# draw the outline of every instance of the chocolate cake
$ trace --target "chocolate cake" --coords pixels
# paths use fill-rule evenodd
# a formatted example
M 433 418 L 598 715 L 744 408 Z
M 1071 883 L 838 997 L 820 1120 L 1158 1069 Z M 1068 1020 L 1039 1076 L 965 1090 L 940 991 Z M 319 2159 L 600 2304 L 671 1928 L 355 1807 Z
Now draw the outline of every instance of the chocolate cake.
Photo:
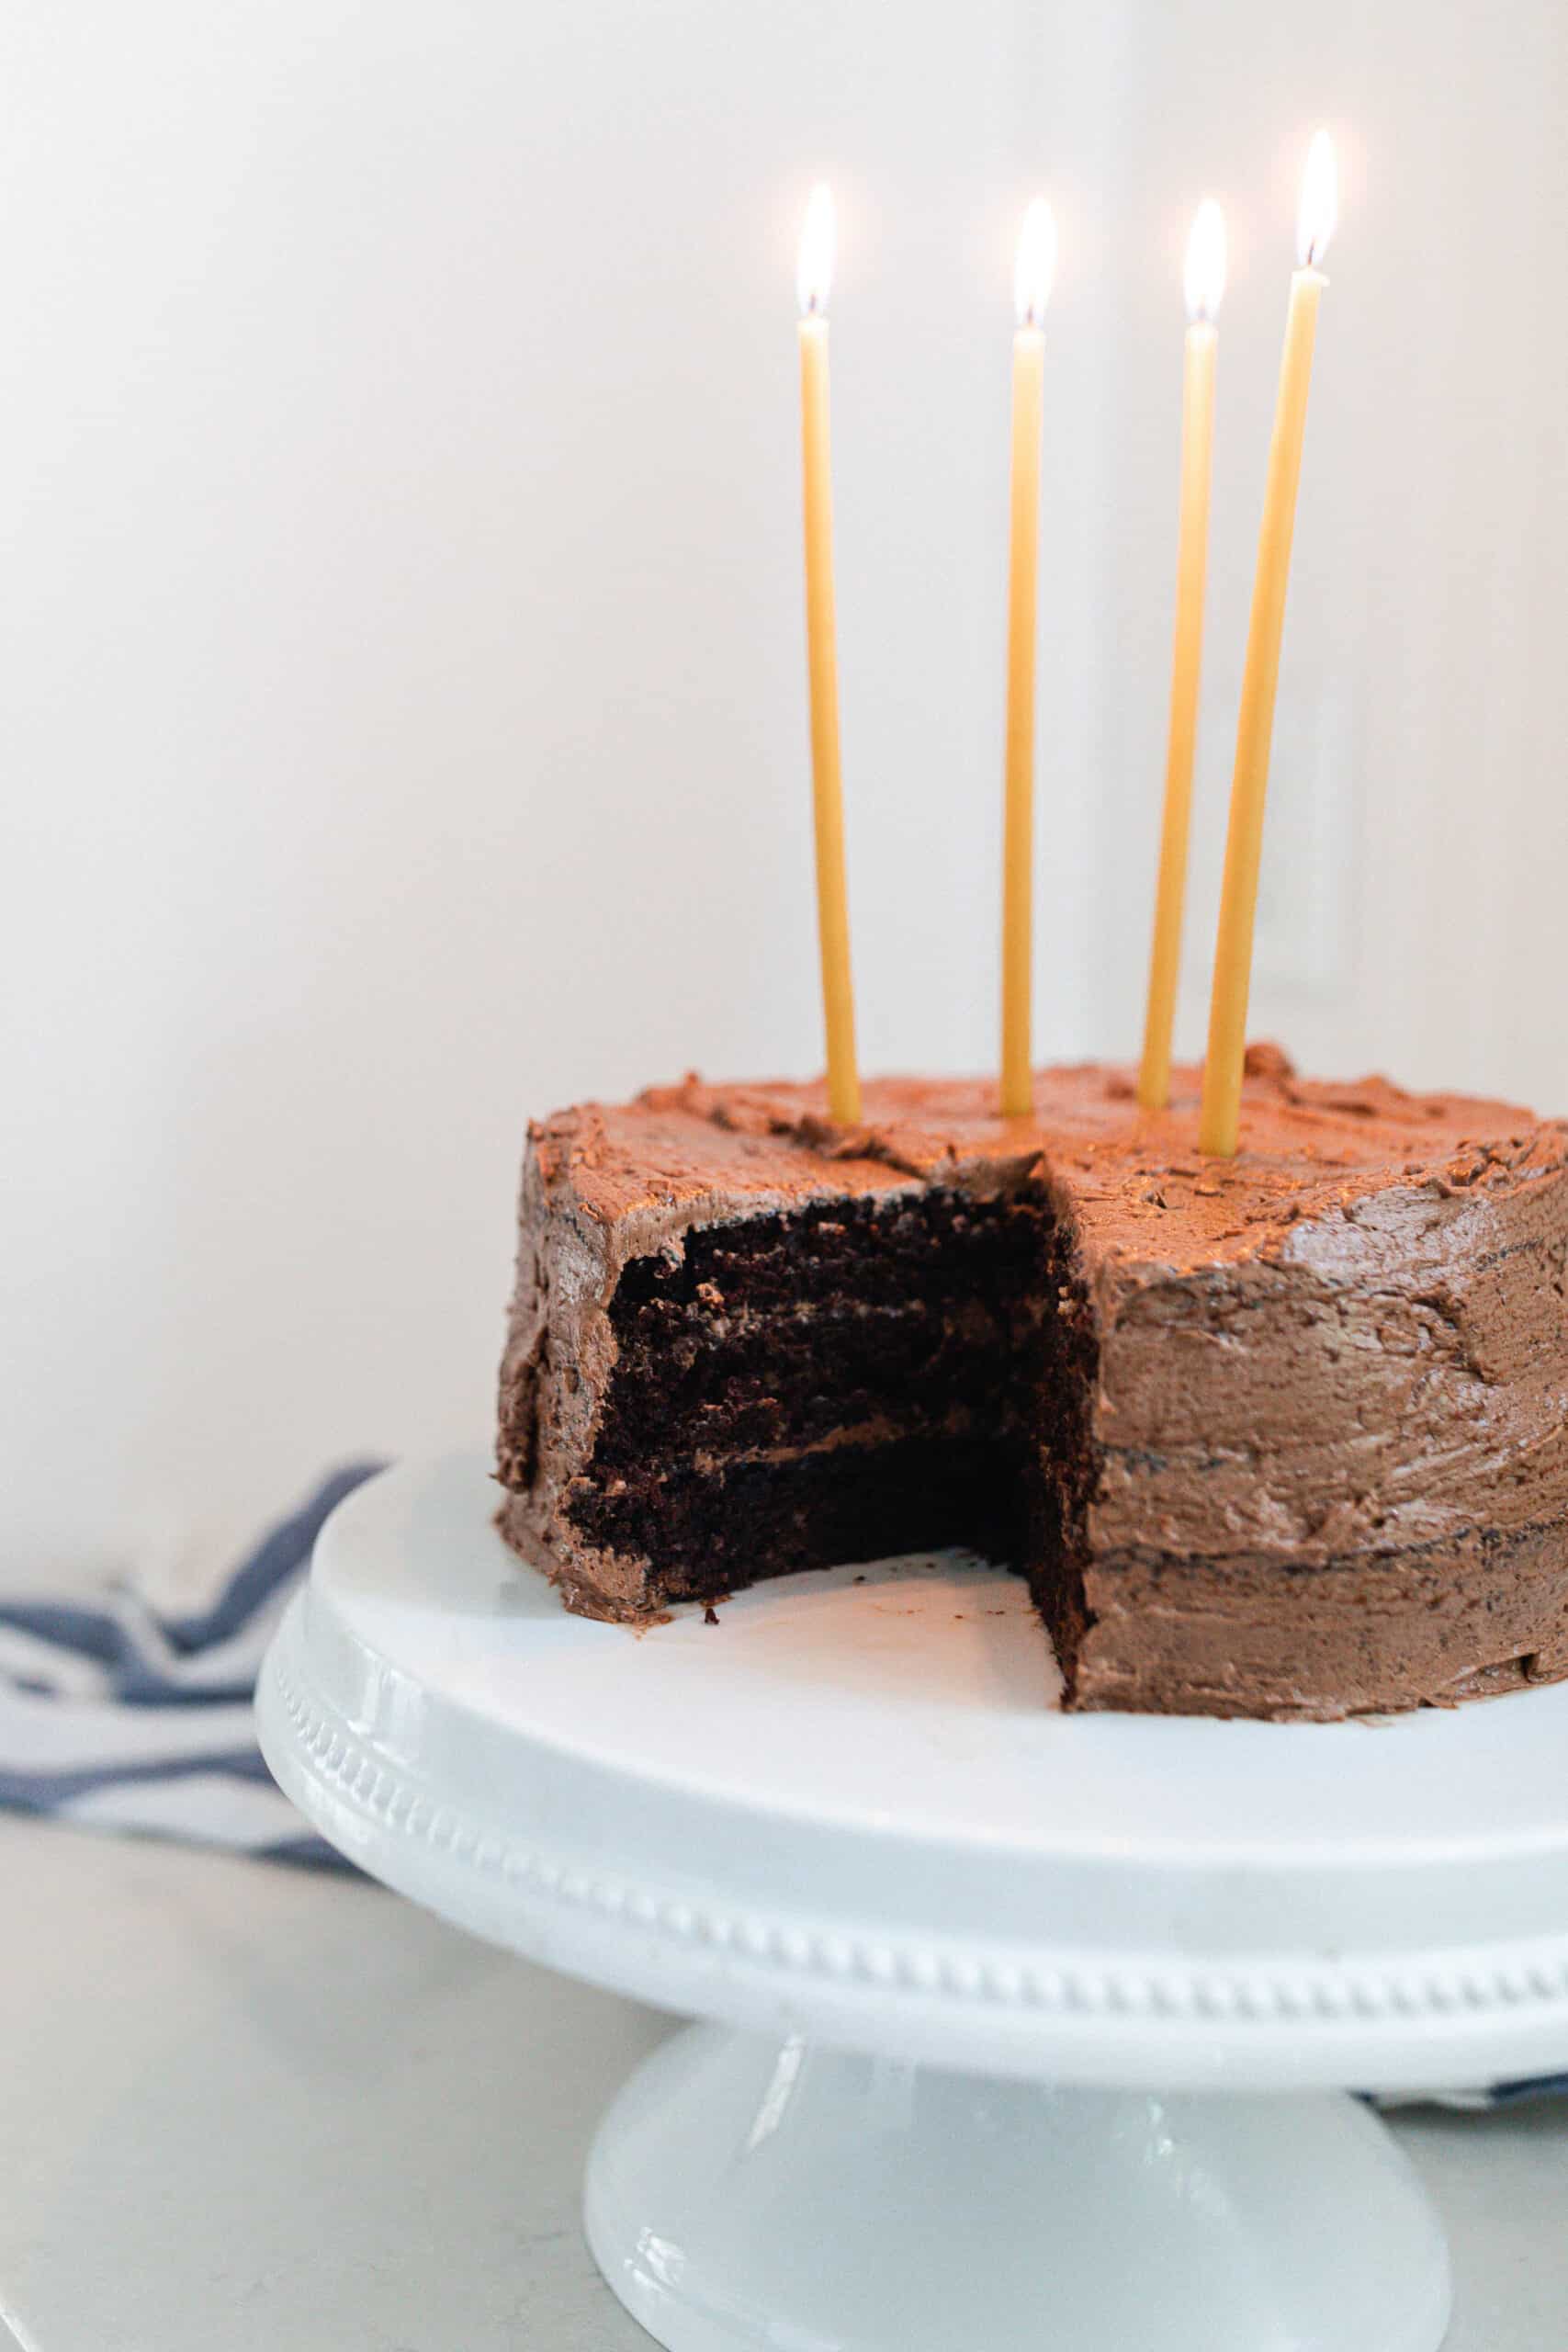
M 1025 1575 L 1062 1663 L 1067 1706 L 1313 1719 L 1458 1701 L 1568 1674 L 1568 1128 L 1495 1102 L 1301 1080 L 1274 1048 L 1252 1049 L 1237 1159 L 1204 1160 L 1196 1150 L 1197 1074 L 1179 1070 L 1168 1113 L 1140 1112 L 1128 1071 L 1096 1065 L 1042 1072 L 1031 1120 L 1001 1120 L 990 1082 L 892 1080 L 867 1084 L 863 1125 L 831 1128 L 815 1085 L 681 1086 L 561 1113 L 532 1130 L 524 1177 L 519 1272 L 501 1391 L 502 1530 L 578 1611 L 635 1623 L 789 1570 L 958 1544 Z

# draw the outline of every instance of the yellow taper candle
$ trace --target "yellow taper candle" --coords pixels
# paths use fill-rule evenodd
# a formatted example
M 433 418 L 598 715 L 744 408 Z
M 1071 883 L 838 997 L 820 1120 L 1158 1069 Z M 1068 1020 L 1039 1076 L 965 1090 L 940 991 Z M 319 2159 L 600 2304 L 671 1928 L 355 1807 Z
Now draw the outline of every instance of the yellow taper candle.
M 1043 314 L 1055 269 L 1056 233 L 1050 208 L 1037 198 L 1027 209 L 1019 238 L 1015 271 L 1016 329 L 1012 355 L 1008 652 L 1003 856 L 1002 988 L 999 1100 L 1005 1116 L 1025 1116 L 1032 1108 L 1031 1037 L 1035 688 L 1039 514 L 1043 406 Z
M 1325 279 L 1319 267 L 1337 221 L 1337 170 L 1328 134 L 1319 131 L 1312 143 L 1303 181 L 1298 226 L 1298 268 L 1293 275 L 1269 466 L 1240 706 L 1199 1132 L 1200 1149 L 1213 1156 L 1233 1157 L 1237 1146 L 1255 917 L 1275 701 L 1317 312 Z
M 834 215 L 830 191 L 818 185 L 809 201 L 799 250 L 798 281 L 807 615 L 817 892 L 829 1114 L 837 1123 L 852 1123 L 861 1116 L 861 1098 L 856 1056 L 844 847 L 838 695 L 829 429 L 829 334 L 826 309 L 833 263 Z
M 1144 1045 L 1137 1097 L 1146 1108 L 1158 1109 L 1168 1102 L 1174 1015 L 1179 967 L 1203 634 L 1217 339 L 1215 319 L 1224 289 L 1226 254 L 1224 218 L 1217 202 L 1206 198 L 1195 215 L 1187 252 L 1184 288 L 1189 322 L 1185 340 L 1177 589 L 1163 818 Z

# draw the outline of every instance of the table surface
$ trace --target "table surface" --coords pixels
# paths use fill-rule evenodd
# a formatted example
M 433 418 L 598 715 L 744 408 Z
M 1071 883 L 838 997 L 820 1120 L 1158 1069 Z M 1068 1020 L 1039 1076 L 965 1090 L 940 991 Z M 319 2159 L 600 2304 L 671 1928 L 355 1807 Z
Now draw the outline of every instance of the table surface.
M 479 1945 L 380 1889 L 333 1875 L 78 1833 L 0 1816 L 0 2343 L 33 2352 L 630 2352 L 649 2343 L 602 2287 L 579 2234 L 581 2166 L 596 2118 L 631 2066 L 670 2027 L 663 2017 Z M 1568 2343 L 1568 2101 L 1476 2117 L 1413 2110 L 1394 2125 L 1441 2209 L 1453 2245 L 1459 2308 L 1448 2352 L 1535 2352 Z

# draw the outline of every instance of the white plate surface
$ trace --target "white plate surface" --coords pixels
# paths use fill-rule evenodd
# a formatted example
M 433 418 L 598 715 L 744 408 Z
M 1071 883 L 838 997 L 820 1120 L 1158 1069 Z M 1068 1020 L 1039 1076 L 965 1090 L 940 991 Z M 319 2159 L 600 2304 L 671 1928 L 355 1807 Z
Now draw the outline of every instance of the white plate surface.
M 643 1635 L 569 1617 L 545 1581 L 515 1563 L 490 1524 L 495 1491 L 477 1457 L 399 1468 L 355 1493 L 323 1531 L 309 1588 L 278 1636 L 258 1699 L 264 1745 L 282 1782 L 323 1830 L 375 1873 L 483 1935 L 666 2007 L 981 2071 L 1105 2083 L 1400 2086 L 1486 2080 L 1568 2064 L 1568 1687 L 1371 1724 L 1283 1725 L 1056 1713 L 1051 1657 L 1020 1581 L 951 1555 L 799 1576 L 736 1596 L 709 1625 L 695 1609 Z

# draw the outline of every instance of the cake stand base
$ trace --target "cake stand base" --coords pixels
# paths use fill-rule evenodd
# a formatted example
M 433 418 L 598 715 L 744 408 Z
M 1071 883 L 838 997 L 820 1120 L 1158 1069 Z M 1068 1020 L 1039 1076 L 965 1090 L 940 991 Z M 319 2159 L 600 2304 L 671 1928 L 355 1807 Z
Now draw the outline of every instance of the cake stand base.
M 954 2074 L 701 2024 L 679 2032 L 638 2068 L 602 2124 L 588 2165 L 584 2218 L 594 2259 L 625 2307 L 670 2352 L 1118 2352 L 1157 2344 L 1163 2352 L 1437 2352 L 1450 2313 L 1450 2269 L 1439 2227 L 1404 2159 L 1373 2115 L 1347 2095 L 1251 2096 L 1066 2089 Z

